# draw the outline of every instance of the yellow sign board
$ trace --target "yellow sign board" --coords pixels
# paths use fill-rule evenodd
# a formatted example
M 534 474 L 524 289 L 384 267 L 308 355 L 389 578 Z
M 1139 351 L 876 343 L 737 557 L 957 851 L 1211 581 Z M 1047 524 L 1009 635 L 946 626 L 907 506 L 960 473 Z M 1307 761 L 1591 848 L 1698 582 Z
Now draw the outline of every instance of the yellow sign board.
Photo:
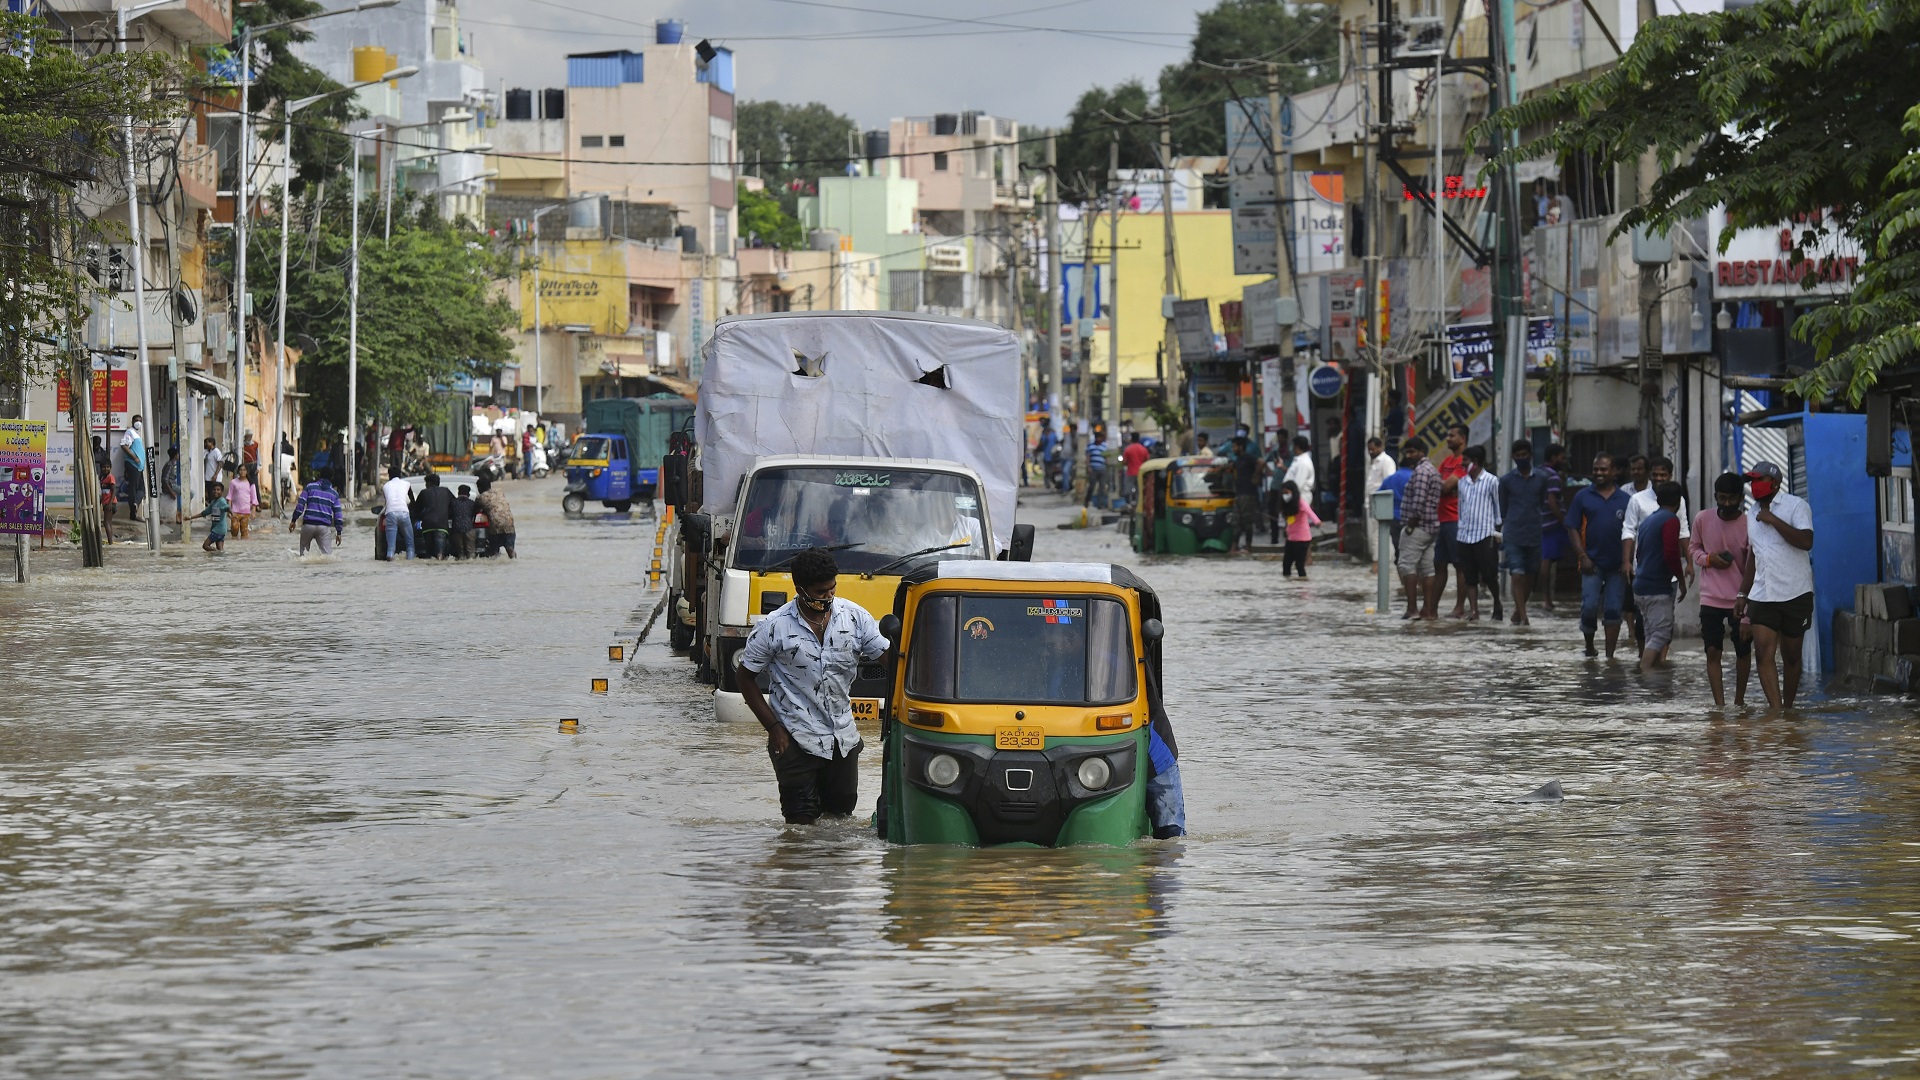
M 542 242 L 539 275 L 539 321 L 547 327 L 563 326 L 590 327 L 592 332 L 605 335 L 625 335 L 629 322 L 626 256 L 621 245 L 600 241 Z M 530 267 L 521 278 L 521 330 L 533 330 L 535 317 L 534 274 Z

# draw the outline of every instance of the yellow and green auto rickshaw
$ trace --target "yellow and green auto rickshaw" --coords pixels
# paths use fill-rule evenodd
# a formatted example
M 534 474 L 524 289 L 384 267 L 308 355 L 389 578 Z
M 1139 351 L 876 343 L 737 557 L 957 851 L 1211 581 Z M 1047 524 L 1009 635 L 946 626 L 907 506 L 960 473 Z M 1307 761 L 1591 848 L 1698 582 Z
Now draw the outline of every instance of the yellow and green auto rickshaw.
M 1231 476 L 1226 458 L 1188 456 L 1150 460 L 1141 466 L 1131 530 L 1134 550 L 1141 553 L 1193 554 L 1202 551 L 1227 552 L 1233 537 Z
M 909 844 L 1126 844 L 1150 834 L 1147 792 L 1151 772 L 1149 727 L 1168 748 L 1174 744 L 1160 694 L 1162 626 L 1153 590 L 1122 566 L 947 560 L 916 565 L 904 576 L 880 628 L 896 646 L 890 653 L 892 688 L 882 719 L 882 792 L 875 828 L 888 841 Z

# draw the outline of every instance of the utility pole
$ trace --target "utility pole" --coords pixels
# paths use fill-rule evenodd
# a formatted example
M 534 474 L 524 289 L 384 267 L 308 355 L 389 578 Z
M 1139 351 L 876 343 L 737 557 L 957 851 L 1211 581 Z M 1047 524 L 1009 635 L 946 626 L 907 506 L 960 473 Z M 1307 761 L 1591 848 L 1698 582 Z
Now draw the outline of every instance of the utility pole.
M 1110 174 L 1114 197 L 1109 226 L 1110 237 L 1109 260 L 1109 352 L 1108 421 L 1106 435 L 1109 468 L 1113 462 L 1114 440 L 1118 437 L 1121 415 L 1121 387 L 1120 382 L 1121 360 L 1118 327 L 1118 264 L 1119 244 L 1118 229 L 1121 201 L 1118 172 L 1119 162 L 1119 139 L 1117 128 L 1110 143 Z
M 1158 122 L 1158 144 L 1162 173 L 1163 259 L 1163 297 L 1178 297 L 1177 266 L 1175 249 L 1176 237 L 1171 198 L 1171 141 L 1170 114 L 1163 111 Z M 1159 391 L 1163 405 L 1172 407 L 1177 400 L 1173 388 L 1178 382 L 1173 373 L 1179 368 L 1178 338 L 1173 313 L 1169 308 L 1165 314 L 1163 333 L 1163 348 L 1166 362 Z
M 135 299 L 137 360 L 140 370 L 140 388 L 145 429 L 142 447 L 145 460 L 140 462 L 140 482 L 145 488 L 142 496 L 150 496 L 157 504 L 158 486 L 152 482 L 155 443 L 159 426 L 154 412 L 144 289 L 145 257 L 143 223 L 136 176 L 133 118 L 130 111 L 122 118 L 126 158 L 125 166 L 131 245 L 131 272 Z M 131 8 L 118 8 L 116 52 L 125 53 L 130 17 L 160 5 L 151 3 Z M 149 552 L 157 555 L 161 544 L 157 506 L 150 504 L 146 527 Z
M 1269 61 L 1267 65 L 1268 104 L 1276 214 L 1276 327 L 1280 351 L 1280 361 L 1284 383 L 1292 383 L 1295 362 L 1294 319 L 1282 320 L 1278 316 L 1283 313 L 1298 316 L 1297 288 L 1294 277 L 1289 229 L 1292 218 L 1293 205 L 1289 197 L 1291 185 L 1290 134 L 1290 117 L 1283 114 L 1278 65 Z M 1263 416 L 1255 434 L 1257 440 L 1266 420 Z M 1288 436 L 1284 422 L 1279 437 L 1283 442 Z M 1282 406 L 1291 412 L 1291 402 L 1284 402 Z M 1274 403 L 1267 402 L 1267 411 L 1271 412 Z
M 1505 472 L 1511 458 L 1511 443 L 1521 429 L 1524 405 L 1524 352 L 1526 316 L 1522 303 L 1519 269 L 1520 227 L 1518 196 L 1512 169 L 1500 168 L 1494 178 L 1497 229 L 1493 302 L 1493 374 L 1496 391 L 1494 427 L 1488 454 L 1496 473 Z M 1496 76 L 1493 85 L 1495 109 L 1503 109 L 1512 103 L 1512 44 L 1514 32 L 1513 0 L 1496 0 L 1495 16 L 1489 19 L 1490 49 Z M 1495 153 L 1507 147 L 1495 146 Z
M 1047 318 L 1047 356 L 1045 368 L 1047 383 L 1048 422 L 1057 439 L 1062 427 L 1062 394 L 1061 325 L 1064 293 L 1061 280 L 1062 262 L 1060 251 L 1060 197 L 1057 164 L 1056 136 L 1047 136 L 1045 158 L 1047 181 L 1046 219 L 1047 273 L 1048 284 L 1047 295 L 1050 314 Z
M 1374 34 L 1377 92 L 1369 101 L 1368 141 L 1366 145 L 1365 184 L 1366 226 L 1363 258 L 1365 298 L 1362 305 L 1368 356 L 1372 373 L 1385 377 L 1381 350 L 1384 345 L 1380 307 L 1380 269 L 1384 248 L 1385 200 L 1379 175 L 1381 153 L 1390 152 L 1393 136 L 1392 55 L 1394 0 L 1378 0 Z M 1365 433 L 1368 437 L 1378 436 L 1380 386 L 1369 379 L 1358 384 L 1368 388 L 1363 414 Z M 1339 466 L 1344 474 L 1348 462 L 1342 461 Z
M 359 227 L 361 192 L 360 177 L 360 136 L 353 136 L 353 152 L 350 157 L 351 181 L 351 261 L 349 281 L 350 300 L 349 319 L 349 360 L 348 369 L 346 433 L 343 457 L 346 467 L 345 487 L 350 508 L 357 500 L 358 490 L 357 455 L 357 376 L 358 302 L 360 287 L 360 240 Z

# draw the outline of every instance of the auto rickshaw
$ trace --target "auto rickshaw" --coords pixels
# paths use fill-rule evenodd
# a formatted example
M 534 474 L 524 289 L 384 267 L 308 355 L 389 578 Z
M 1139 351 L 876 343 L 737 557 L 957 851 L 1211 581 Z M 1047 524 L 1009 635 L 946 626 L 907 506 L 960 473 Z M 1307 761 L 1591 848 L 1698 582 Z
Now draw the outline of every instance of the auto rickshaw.
M 1123 567 L 1092 564 L 948 560 L 910 566 L 880 627 L 890 640 L 891 694 L 882 707 L 882 795 L 875 830 L 890 842 L 906 844 L 1024 844 L 1051 847 L 1088 843 L 1125 845 L 1150 834 L 1146 789 L 1150 775 L 1149 726 L 1174 743 L 1160 695 L 1162 624 L 1154 591 Z
M 588 433 L 581 436 L 576 442 L 566 468 L 567 491 L 562 500 L 563 513 L 572 516 L 582 515 L 588 500 L 598 501 L 618 512 L 627 512 L 636 500 L 651 505 L 658 469 L 648 470 L 656 475 L 643 482 L 635 475 L 627 439 L 623 434 L 600 434 Z
M 1233 537 L 1232 510 L 1232 480 L 1225 458 L 1187 456 L 1149 460 L 1142 465 L 1138 479 L 1139 493 L 1134 506 L 1131 529 L 1134 550 L 1141 553 L 1193 554 L 1202 551 L 1227 552 Z

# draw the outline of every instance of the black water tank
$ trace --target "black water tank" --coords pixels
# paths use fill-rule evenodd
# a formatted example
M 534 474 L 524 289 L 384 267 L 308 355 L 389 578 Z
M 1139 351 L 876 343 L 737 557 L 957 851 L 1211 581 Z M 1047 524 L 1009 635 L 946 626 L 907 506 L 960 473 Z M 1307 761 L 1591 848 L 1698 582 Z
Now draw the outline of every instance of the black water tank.
M 958 126 L 959 118 L 957 114 L 935 114 L 933 122 L 935 135 L 953 135 L 958 133 Z
M 532 91 L 523 88 L 507 89 L 505 96 L 505 119 L 512 121 L 523 121 L 533 119 L 532 107 Z
M 871 130 L 864 133 L 864 142 L 865 158 L 869 161 L 876 161 L 888 157 L 890 152 L 890 141 L 889 132 L 885 130 Z
M 689 254 L 700 254 L 701 250 L 696 226 L 682 225 L 675 228 L 675 235 L 679 238 L 682 252 Z
M 564 119 L 566 115 L 566 97 L 564 88 L 547 88 L 542 91 L 542 107 L 541 118 L 550 120 Z

